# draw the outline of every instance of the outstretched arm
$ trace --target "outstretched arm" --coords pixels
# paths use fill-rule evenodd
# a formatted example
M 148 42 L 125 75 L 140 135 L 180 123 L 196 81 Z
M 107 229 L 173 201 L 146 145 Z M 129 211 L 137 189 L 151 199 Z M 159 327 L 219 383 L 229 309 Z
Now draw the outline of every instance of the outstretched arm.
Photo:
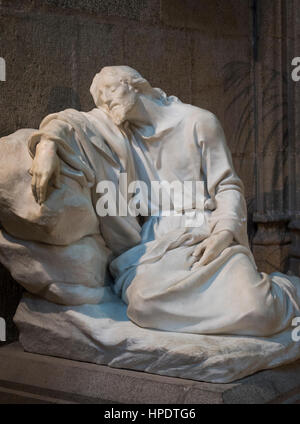
M 41 139 L 41 140 L 36 147 L 35 155 L 30 172 L 32 176 L 32 191 L 34 196 L 37 203 L 42 204 L 46 200 L 47 196 L 47 191 L 49 183 L 52 182 L 55 188 L 60 188 L 60 160 L 57 154 L 57 148 L 55 142 L 47 139 Z
M 70 141 L 73 131 L 73 129 L 71 125 L 58 119 L 49 119 L 45 118 L 41 123 L 39 131 L 34 134 L 29 140 L 29 151 L 33 159 L 32 167 L 30 172 L 32 176 L 32 191 L 37 203 L 41 204 L 46 201 L 48 188 L 51 183 L 55 188 L 60 188 L 60 176 L 61 168 L 60 159 L 58 155 L 58 145 L 60 140 L 64 143 L 70 145 Z
M 218 120 L 211 113 L 206 120 L 202 123 L 197 124 L 198 145 L 201 151 L 202 163 L 202 170 L 206 178 L 207 190 L 214 208 L 210 216 L 209 222 L 211 230 L 211 236 L 198 245 L 194 251 L 194 255 L 201 258 L 194 266 L 201 266 L 210 262 L 214 259 L 226 248 L 234 241 L 241 244 L 248 246 L 246 226 L 246 205 L 243 192 L 243 184 L 235 172 L 232 161 L 231 154 L 227 146 L 225 136 L 222 128 Z
M 75 139 L 75 131 L 72 125 L 65 120 L 61 113 L 46 116 L 42 122 L 38 131 L 31 136 L 28 143 L 29 151 L 33 159 L 33 163 L 31 171 L 32 175 L 32 191 L 39 205 L 47 199 L 47 190 L 50 184 L 52 184 L 59 189 L 60 183 L 60 173 L 78 181 L 81 186 L 94 185 L 94 173 L 82 158 L 79 144 Z

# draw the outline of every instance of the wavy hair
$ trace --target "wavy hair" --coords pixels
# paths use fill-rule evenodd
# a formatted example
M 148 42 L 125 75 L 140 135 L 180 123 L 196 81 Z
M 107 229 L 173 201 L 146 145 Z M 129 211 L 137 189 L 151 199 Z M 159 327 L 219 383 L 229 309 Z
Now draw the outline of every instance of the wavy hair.
M 101 95 L 101 91 L 99 87 L 101 80 L 105 75 L 114 76 L 118 77 L 121 82 L 127 83 L 134 88 L 140 93 L 153 99 L 161 101 L 164 104 L 168 104 L 174 101 L 180 101 L 174 96 L 168 97 L 166 93 L 162 90 L 158 88 L 153 88 L 147 80 L 141 76 L 139 72 L 128 66 L 109 66 L 101 69 L 101 71 L 95 75 L 92 84 L 90 88 L 90 92 L 92 96 L 97 107 L 102 107 Z

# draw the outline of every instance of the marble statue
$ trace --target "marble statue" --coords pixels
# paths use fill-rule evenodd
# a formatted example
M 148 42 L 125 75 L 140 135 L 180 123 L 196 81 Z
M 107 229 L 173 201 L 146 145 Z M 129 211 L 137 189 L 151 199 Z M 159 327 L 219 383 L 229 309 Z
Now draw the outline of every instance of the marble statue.
M 241 181 L 235 172 L 223 130 L 217 118 L 208 111 L 183 103 L 174 96 L 168 97 L 162 90 L 154 88 L 138 72 L 127 66 L 104 67 L 94 78 L 90 91 L 97 107 L 88 113 L 70 109 L 49 115 L 42 121 L 39 130 L 21 130 L 1 140 L 0 195 L 1 212 L 0 260 L 27 290 L 15 316 L 24 348 L 30 351 L 157 373 L 214 382 L 228 382 L 263 369 L 300 359 L 299 343 L 291 338 L 293 319 L 300 315 L 300 278 L 278 272 L 268 275 L 258 271 L 248 243 L 246 206 Z M 123 174 L 126 174 L 125 191 L 139 180 L 148 190 L 138 198 L 145 207 L 142 214 L 112 214 L 99 217 L 97 205 L 104 195 L 99 189 L 99 182 L 108 181 L 117 187 Z M 182 205 L 177 211 L 172 201 L 168 213 L 149 214 L 153 181 L 203 183 L 203 193 L 191 190 L 187 209 Z M 199 210 L 197 200 L 203 196 L 203 208 Z M 125 205 L 134 198 L 131 190 Z

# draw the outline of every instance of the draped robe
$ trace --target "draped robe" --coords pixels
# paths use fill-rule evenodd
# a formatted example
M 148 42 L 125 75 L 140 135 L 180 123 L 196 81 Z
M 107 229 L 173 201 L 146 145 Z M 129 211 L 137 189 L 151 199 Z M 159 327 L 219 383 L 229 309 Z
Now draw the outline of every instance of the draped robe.
M 112 182 L 118 188 L 120 173 L 127 171 L 128 183 L 135 179 L 135 167 L 131 160 L 131 155 L 129 149 L 129 141 L 120 130 L 101 109 L 94 109 L 89 112 L 81 112 L 71 109 L 67 110 L 49 115 L 41 122 L 39 130 L 30 137 L 28 144 L 30 154 L 34 158 L 36 146 L 41 139 L 54 141 L 57 148 L 57 153 L 61 161 L 61 174 L 77 181 L 83 186 L 89 187 L 91 191 L 91 198 L 95 211 L 99 194 L 97 194 L 97 183 L 106 180 Z M 107 245 L 112 251 L 116 255 L 134 245 L 140 241 L 140 225 L 135 217 L 127 216 L 123 217 L 115 216 L 108 216 L 98 219 L 101 233 L 104 237 Z
M 128 172 L 128 180 L 134 178 L 134 167 L 127 164 L 131 157 L 125 153 L 129 142 L 103 111 L 95 109 L 87 113 L 69 109 L 48 116 L 42 121 L 39 130 L 20 130 L 0 141 L 0 157 L 1 161 L 0 180 L 0 219 L 1 223 L 0 238 L 0 262 L 10 270 L 15 280 L 31 293 L 49 301 L 65 305 L 78 305 L 102 303 L 113 296 L 109 285 L 111 280 L 107 268 L 111 255 L 117 255 L 140 241 L 140 227 L 136 217 L 106 217 L 99 219 L 96 213 L 96 206 L 99 195 L 97 191 L 97 182 L 107 180 L 117 184 L 119 176 L 124 168 L 133 169 L 133 175 Z M 55 141 L 60 162 L 60 188 L 54 188 L 49 181 L 46 201 L 41 205 L 36 202 L 32 193 L 30 169 L 37 145 L 41 139 Z
M 126 172 L 130 182 L 138 179 L 143 181 L 150 187 L 152 181 L 204 181 L 205 208 L 196 212 L 204 215 L 202 226 L 185 225 L 186 212 L 179 216 L 148 216 L 141 229 L 135 217 L 108 217 L 99 219 L 102 236 L 115 257 L 109 267 L 114 280 L 114 290 L 128 305 L 127 313 L 129 318 L 139 326 L 170 331 L 205 334 L 237 334 L 266 336 L 277 333 L 289 326 L 292 318 L 300 312 L 300 279 L 279 273 L 267 274 L 258 272 L 247 239 L 246 208 L 242 183 L 235 172 L 222 128 L 218 121 L 210 112 L 172 100 L 167 106 L 170 118 L 163 130 L 146 137 L 135 127 L 127 122 L 121 130 L 115 126 L 104 112 L 99 109 L 86 113 L 69 110 L 46 117 L 37 133 L 30 140 L 29 147 L 33 156 L 35 147 L 42 137 L 54 140 L 58 147 L 58 154 L 62 161 L 62 173 L 89 181 L 93 194 L 93 203 L 95 207 L 97 195 L 95 191 L 96 182 L 107 179 L 117 182 L 120 172 Z M 215 259 L 208 264 L 192 271 L 193 258 L 192 253 L 198 243 L 223 230 L 230 230 L 234 237 L 233 243 Z
M 149 216 L 142 227 L 140 243 L 122 254 L 111 263 L 110 269 L 115 280 L 115 290 L 128 305 L 127 313 L 130 319 L 140 326 L 170 331 L 204 334 L 236 334 L 266 336 L 280 332 L 288 326 L 295 315 L 299 314 L 300 300 L 300 279 L 279 273 L 267 274 L 258 272 L 248 244 L 246 207 L 243 191 L 243 184 L 234 171 L 231 157 L 222 128 L 215 116 L 210 112 L 174 101 L 166 106 L 169 117 L 161 131 L 146 136 L 136 127 L 127 124 L 127 132 L 138 177 L 150 186 L 151 181 L 204 181 L 205 209 L 196 213 L 202 213 L 204 218 L 202 226 L 185 225 L 185 212 L 180 216 Z M 192 254 L 197 244 L 213 234 L 217 234 L 223 230 L 230 230 L 234 237 L 232 244 L 207 265 L 192 270 L 193 259 Z

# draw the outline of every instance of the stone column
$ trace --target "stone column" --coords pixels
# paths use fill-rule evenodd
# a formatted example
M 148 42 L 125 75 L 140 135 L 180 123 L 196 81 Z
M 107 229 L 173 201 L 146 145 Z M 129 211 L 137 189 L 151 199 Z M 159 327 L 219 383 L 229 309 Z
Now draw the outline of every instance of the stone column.
M 291 77 L 291 62 L 295 54 L 294 49 L 296 38 L 294 32 L 295 17 L 294 12 L 295 1 L 275 0 L 253 1 L 253 25 L 254 45 L 253 84 L 255 92 L 254 100 L 256 128 L 255 140 L 256 158 L 256 212 L 253 218 L 257 226 L 257 231 L 253 241 L 253 248 L 259 269 L 266 272 L 271 272 L 276 270 L 287 271 L 290 265 L 288 258 L 291 251 L 291 242 L 296 236 L 292 236 L 290 231 L 293 220 L 299 205 L 296 204 L 295 155 L 296 142 L 295 135 L 295 109 L 294 105 L 295 87 Z
M 291 236 L 291 243 L 289 255 L 289 269 L 296 274 L 300 276 L 300 185 L 300 143 L 299 139 L 300 135 L 300 82 L 295 82 L 289 77 L 288 101 L 290 106 L 289 111 L 289 128 L 290 132 L 289 149 L 289 166 L 290 172 L 289 197 L 289 206 L 291 213 L 291 219 L 289 225 Z M 291 72 L 291 65 L 292 57 L 300 57 L 300 17 L 299 2 L 296 0 L 287 1 L 287 25 L 288 41 L 287 45 L 288 57 L 287 67 L 289 72 Z

